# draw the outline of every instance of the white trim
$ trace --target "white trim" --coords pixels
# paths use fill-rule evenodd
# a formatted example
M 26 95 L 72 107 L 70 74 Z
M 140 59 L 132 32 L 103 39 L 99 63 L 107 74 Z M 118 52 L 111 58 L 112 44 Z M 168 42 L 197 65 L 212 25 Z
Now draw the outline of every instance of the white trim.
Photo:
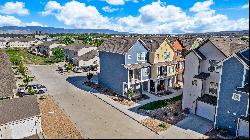
M 215 111 L 214 123 L 214 127 L 216 127 L 216 121 L 218 109 L 219 98 L 220 96 L 219 97 L 220 92 L 221 82 L 221 78 L 223 71 L 222 72 L 223 67 L 223 63 L 222 62 L 221 67 L 219 74 L 220 74 L 218 86 L 217 92 L 218 90 L 217 95 L 217 103 Z
M 248 116 L 249 106 L 249 98 L 248 96 L 248 101 L 246 113 L 246 118 Z
M 245 78 L 246 74 L 246 70 L 244 66 L 244 72 L 242 82 L 241 86 L 242 84 L 242 87 L 244 87 L 244 83 L 246 79 Z
M 240 118 L 238 118 L 237 126 L 236 133 L 236 137 L 238 137 L 238 132 L 239 128 Z

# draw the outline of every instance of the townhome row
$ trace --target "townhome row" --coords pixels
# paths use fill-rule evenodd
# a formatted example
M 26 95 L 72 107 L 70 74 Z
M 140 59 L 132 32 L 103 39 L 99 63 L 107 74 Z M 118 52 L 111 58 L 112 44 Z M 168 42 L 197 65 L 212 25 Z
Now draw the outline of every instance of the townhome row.
M 234 136 L 242 136 L 249 137 L 249 130 L 248 126 L 249 118 L 247 119 L 249 112 L 248 113 L 249 99 L 248 80 L 249 74 L 248 67 L 249 55 L 248 42 L 243 41 L 238 38 L 208 38 L 201 44 L 190 50 L 188 54 L 185 57 L 185 66 L 184 79 L 183 96 L 182 105 L 183 109 L 188 109 L 190 113 L 192 113 L 205 118 L 213 122 L 215 127 L 227 129 L 230 134 Z
M 6 54 L 0 52 L 0 88 L 0 139 L 19 139 L 26 138 L 32 136 L 37 135 L 42 132 L 41 123 L 41 116 L 37 100 L 35 96 L 24 97 L 20 98 L 15 98 L 14 94 L 16 93 L 16 84 L 13 69 L 12 71 L 11 65 Z
M 154 94 L 158 94 L 162 92 L 165 92 L 177 86 L 181 85 L 182 77 L 182 73 L 184 66 L 183 61 L 179 58 L 183 58 L 182 53 L 182 46 L 179 41 L 175 41 L 175 38 L 155 37 L 113 37 L 104 41 L 104 43 L 98 48 L 100 61 L 100 72 L 98 76 L 99 84 L 111 89 L 121 95 L 127 96 L 128 89 L 132 89 L 138 96 L 144 92 L 148 92 Z

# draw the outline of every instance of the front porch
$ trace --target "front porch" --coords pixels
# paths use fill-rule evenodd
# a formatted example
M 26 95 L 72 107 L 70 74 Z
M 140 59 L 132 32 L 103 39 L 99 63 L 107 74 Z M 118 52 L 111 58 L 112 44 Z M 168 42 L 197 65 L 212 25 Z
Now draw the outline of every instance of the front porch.
M 178 77 L 174 76 L 170 76 L 172 77 L 164 78 L 165 79 L 150 80 L 149 85 L 150 83 L 150 87 L 149 92 L 152 94 L 158 95 L 161 94 L 170 94 L 174 92 L 177 85 L 176 82 L 176 78 Z

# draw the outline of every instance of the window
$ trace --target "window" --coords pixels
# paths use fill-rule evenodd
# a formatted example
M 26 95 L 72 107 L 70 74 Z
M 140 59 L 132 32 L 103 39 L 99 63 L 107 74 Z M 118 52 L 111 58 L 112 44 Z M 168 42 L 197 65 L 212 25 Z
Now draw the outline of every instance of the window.
M 173 67 L 169 66 L 168 67 L 168 73 L 171 73 L 171 68 Z
M 219 83 L 211 82 L 210 81 L 209 93 L 216 94 L 217 94 L 218 84 Z
M 172 67 L 172 71 L 174 74 L 175 70 L 175 66 Z
M 170 52 L 168 51 L 166 52 L 164 52 L 164 58 L 165 60 L 170 58 Z
M 148 76 L 149 74 L 149 68 L 145 68 L 141 69 L 143 70 L 143 76 Z
M 181 51 L 176 51 L 176 56 L 181 56 Z
M 193 80 L 192 82 L 192 86 L 193 85 L 197 86 L 197 80 Z
M 128 59 L 131 59 L 131 55 L 128 55 Z
M 210 72 L 214 72 L 216 69 L 216 67 L 219 62 L 220 61 L 213 60 L 209 60 L 210 67 L 209 65 L 208 70 Z
M 238 101 L 240 101 L 241 95 L 236 93 L 233 93 L 232 99 Z
M 145 61 L 146 53 L 144 52 L 140 53 L 137 53 L 137 61 Z

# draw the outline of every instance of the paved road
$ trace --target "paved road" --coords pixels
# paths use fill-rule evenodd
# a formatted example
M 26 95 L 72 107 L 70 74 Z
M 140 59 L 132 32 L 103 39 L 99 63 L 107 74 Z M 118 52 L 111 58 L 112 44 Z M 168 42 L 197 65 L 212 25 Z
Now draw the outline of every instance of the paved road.
M 34 74 L 40 83 L 44 84 L 48 89 L 48 94 L 52 96 L 57 101 L 59 105 L 76 125 L 83 135 L 88 138 L 159 138 L 159 136 L 137 122 L 100 100 L 94 96 L 76 87 L 82 84 L 74 85 L 70 84 L 71 82 L 76 83 L 80 83 L 83 79 L 80 77 L 73 77 L 69 79 L 65 76 L 59 75 L 55 70 L 57 66 L 53 65 L 51 66 L 30 66 L 28 67 L 32 74 Z

